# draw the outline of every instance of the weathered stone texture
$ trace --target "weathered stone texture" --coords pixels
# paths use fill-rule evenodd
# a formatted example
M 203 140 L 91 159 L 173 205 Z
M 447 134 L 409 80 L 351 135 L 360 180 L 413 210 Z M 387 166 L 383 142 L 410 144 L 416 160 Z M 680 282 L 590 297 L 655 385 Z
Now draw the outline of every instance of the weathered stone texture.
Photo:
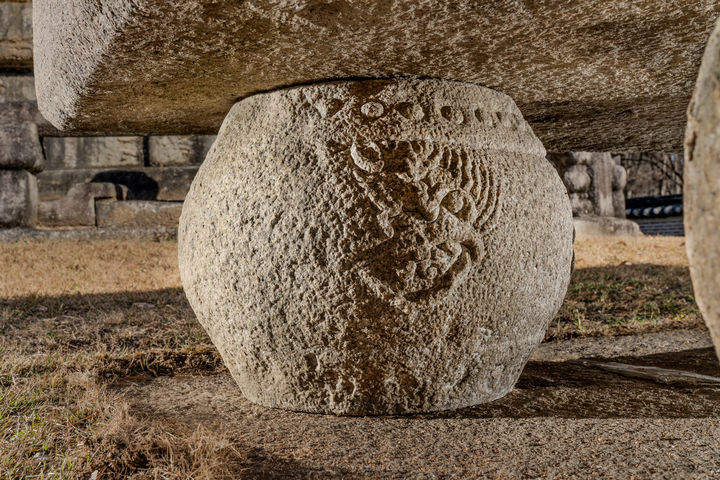
M 151 136 L 148 140 L 148 149 L 149 165 L 154 166 L 200 165 L 205 158 L 216 136 Z
M 624 167 L 616 163 L 612 170 L 612 197 L 614 216 L 622 219 L 626 218 L 626 200 L 624 191 L 627 183 L 627 173 Z
M 91 182 L 93 183 L 80 183 L 72 186 L 65 195 L 58 199 L 40 202 L 38 210 L 38 223 L 44 226 L 96 226 L 96 200 L 105 199 L 124 199 L 125 192 L 123 188 L 111 183 Z
M 179 256 L 182 279 L 190 303 L 246 397 L 260 404 L 296 410 L 342 414 L 392 414 L 455 408 L 494 400 L 508 393 L 565 296 L 571 268 L 573 226 L 570 206 L 562 182 L 512 100 L 501 93 L 469 84 L 432 80 L 392 80 L 328 83 L 276 91 L 247 98 L 232 108 L 186 199 L 179 228 Z
M 45 150 L 47 169 L 62 169 L 102 167 L 142 167 L 144 163 L 143 137 L 131 136 L 133 137 L 47 137 L 42 140 Z
M 34 79 L 31 75 L 19 74 L 0 74 L 0 104 L 8 102 L 33 102 L 36 100 L 35 93 Z M 7 123 L 3 121 L 2 123 Z
M 0 125 L 21 123 L 30 122 L 37 124 L 38 132 L 41 136 L 50 135 L 61 135 L 61 133 L 46 120 L 40 113 L 34 101 L 17 101 L 15 102 L 0 103 L 0 111 L 3 113 L 0 116 Z
M 685 144 L 684 195 L 684 220 L 690 269 L 696 301 L 713 338 L 717 353 L 720 358 L 720 140 L 720 21 L 708 43 L 693 98 L 688 110 L 688 123 Z
M 604 236 L 642 236 L 640 226 L 635 222 L 623 218 L 590 216 L 579 217 L 574 219 L 576 238 L 580 238 Z
M 41 171 L 43 167 L 43 154 L 37 129 L 35 124 L 26 122 L 17 124 L 0 124 L 0 169 L 24 169 L 34 173 Z
M 134 201 L 101 201 L 96 203 L 97 217 L 97 227 L 149 227 L 154 226 L 177 227 L 182 209 L 182 202 Z
M 558 169 L 570 197 L 574 216 L 615 216 L 624 218 L 625 214 L 624 199 L 620 185 L 623 181 L 623 172 L 621 166 L 617 166 L 610 153 L 588 152 L 567 152 L 559 154 L 549 154 L 548 159 Z
M 104 169 L 100 168 L 55 170 L 44 171 L 38 175 L 40 196 L 42 200 L 52 200 L 62 197 L 74 184 L 89 182 L 107 182 L 125 186 L 128 190 L 128 199 L 143 200 L 183 201 L 197 170 L 197 166 L 190 167 L 129 167 L 121 169 Z
M 557 1 L 493 0 L 362 2 L 304 0 L 243 2 L 225 1 L 106 0 L 101 6 L 94 0 L 77 0 L 72 10 L 53 0 L 38 0 L 34 3 L 36 60 L 41 110 L 59 128 L 156 133 L 215 133 L 234 102 L 251 94 L 286 86 L 349 77 L 381 78 L 402 76 L 451 79 L 484 85 L 512 96 L 550 151 L 615 151 L 626 148 L 675 151 L 681 147 L 686 110 L 705 42 L 720 11 L 720 2 L 664 0 L 636 1 L 561 0 Z
M 0 170 L 0 227 L 31 226 L 35 224 L 37 219 L 37 210 L 38 198 L 36 177 L 28 171 L 22 170 Z
M 0 68 L 27 68 L 32 67 L 32 7 L 30 3 L 10 2 L 0 2 Z

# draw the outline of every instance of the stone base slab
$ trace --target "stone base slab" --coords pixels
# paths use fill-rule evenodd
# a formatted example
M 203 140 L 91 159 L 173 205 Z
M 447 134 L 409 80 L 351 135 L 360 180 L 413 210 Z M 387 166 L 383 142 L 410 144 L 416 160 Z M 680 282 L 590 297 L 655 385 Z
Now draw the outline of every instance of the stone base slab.
M 643 235 L 637 223 L 629 220 L 612 217 L 579 217 L 574 219 L 576 238 L 580 238 L 596 236 L 641 236 Z

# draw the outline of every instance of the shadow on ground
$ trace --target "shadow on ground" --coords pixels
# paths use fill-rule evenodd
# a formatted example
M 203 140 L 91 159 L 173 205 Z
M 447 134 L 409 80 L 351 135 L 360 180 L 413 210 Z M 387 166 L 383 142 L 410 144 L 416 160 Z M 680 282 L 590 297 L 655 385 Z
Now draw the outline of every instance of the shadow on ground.
M 600 418 L 720 418 L 720 389 L 667 385 L 657 383 L 653 381 L 630 378 L 589 365 L 584 364 L 583 360 L 602 362 L 617 362 L 640 366 L 649 366 L 687 371 L 695 373 L 720 377 L 720 367 L 712 347 L 677 352 L 656 354 L 640 357 L 624 356 L 612 358 L 597 358 L 557 362 L 528 362 L 514 390 L 504 398 L 488 404 L 452 411 L 422 416 L 426 418 L 531 418 L 539 417 L 579 419 Z

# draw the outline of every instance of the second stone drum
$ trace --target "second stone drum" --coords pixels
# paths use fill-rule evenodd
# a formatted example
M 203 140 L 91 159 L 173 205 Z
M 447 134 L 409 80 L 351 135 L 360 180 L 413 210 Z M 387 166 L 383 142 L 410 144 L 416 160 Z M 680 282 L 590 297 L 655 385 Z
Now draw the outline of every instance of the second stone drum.
M 564 298 L 571 272 L 573 227 L 570 203 L 560 178 L 545 158 L 544 149 L 509 96 L 475 85 L 449 81 L 397 79 L 333 82 L 290 88 L 247 97 L 232 108 L 186 199 L 179 229 L 180 270 L 188 299 L 246 398 L 263 405 L 303 411 L 355 415 L 424 412 L 463 407 L 498 399 L 509 392 Z

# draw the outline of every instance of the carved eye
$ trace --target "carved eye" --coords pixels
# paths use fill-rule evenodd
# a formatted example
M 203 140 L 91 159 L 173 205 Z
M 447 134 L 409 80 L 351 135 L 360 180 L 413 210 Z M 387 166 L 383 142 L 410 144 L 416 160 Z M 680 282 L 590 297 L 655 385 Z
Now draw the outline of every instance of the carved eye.
M 446 210 L 462 220 L 472 221 L 473 209 L 473 205 L 472 201 L 464 191 L 460 190 L 455 190 L 448 193 L 443 199 L 441 204 Z

